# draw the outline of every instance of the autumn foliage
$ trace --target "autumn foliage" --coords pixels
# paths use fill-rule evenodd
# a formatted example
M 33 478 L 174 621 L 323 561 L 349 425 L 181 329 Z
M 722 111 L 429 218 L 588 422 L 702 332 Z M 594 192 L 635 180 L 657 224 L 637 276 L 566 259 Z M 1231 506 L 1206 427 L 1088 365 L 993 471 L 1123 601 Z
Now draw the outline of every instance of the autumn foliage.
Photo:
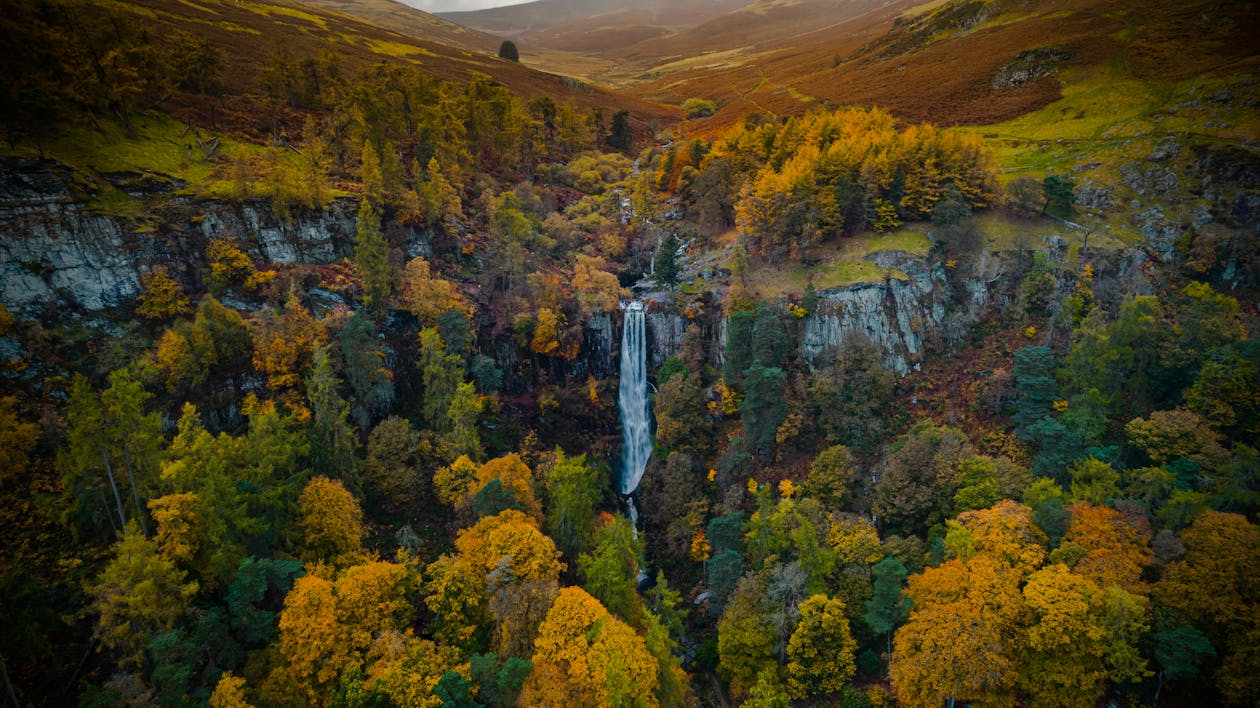
M 981 138 L 969 133 L 941 129 L 925 124 L 901 128 L 890 115 L 877 109 L 844 109 L 833 112 L 818 111 L 780 123 L 738 126 L 714 147 L 714 156 L 729 155 L 743 165 L 749 175 L 734 206 L 737 225 L 748 238 L 752 250 L 765 257 L 787 255 L 799 257 L 803 250 L 817 243 L 870 228 L 881 232 L 898 227 L 902 220 L 926 220 L 940 201 L 952 198 L 977 209 L 991 205 L 997 194 L 995 156 Z
M 610 615 L 600 603 L 580 588 L 563 589 L 539 629 L 533 657 L 534 668 L 521 695 L 521 704 L 547 706 L 636 704 L 651 706 L 658 705 L 653 691 L 657 680 L 657 664 L 646 648 L 642 638 L 626 625 Z

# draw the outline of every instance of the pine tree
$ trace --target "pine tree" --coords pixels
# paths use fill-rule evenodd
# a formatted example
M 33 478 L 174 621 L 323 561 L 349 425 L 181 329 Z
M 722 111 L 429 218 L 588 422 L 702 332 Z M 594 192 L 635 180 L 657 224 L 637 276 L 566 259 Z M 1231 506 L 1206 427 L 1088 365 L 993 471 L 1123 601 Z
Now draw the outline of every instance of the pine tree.
M 574 457 L 566 457 L 557 449 L 557 462 L 544 476 L 546 499 L 547 530 L 570 560 L 576 558 L 589 546 L 593 532 L 592 523 L 597 505 L 602 497 L 602 483 L 607 475 L 600 475 L 597 467 L 589 462 L 585 455 Z
M 95 634 L 103 647 L 119 653 L 122 663 L 140 665 L 143 660 L 143 647 L 158 634 L 172 629 L 184 613 L 198 586 L 196 582 L 185 582 L 186 574 L 160 553 L 157 543 L 146 538 L 133 524 L 114 547 L 114 557 L 87 590 L 93 599 L 92 608 L 100 614 Z
M 614 114 L 606 141 L 607 145 L 614 148 L 625 151 L 630 149 L 632 142 L 632 137 L 629 119 L 629 111 L 623 109 Z
M 361 203 L 356 228 L 354 263 L 356 272 L 363 284 L 363 302 L 375 318 L 380 318 L 385 314 L 392 287 L 392 274 L 388 258 L 388 245 L 382 232 L 379 217 L 370 200 L 365 198 Z
M 578 566 L 583 582 L 583 587 L 602 603 L 612 613 L 633 626 L 642 622 L 642 605 L 636 592 L 635 582 L 640 569 L 644 546 L 643 540 L 636 535 L 629 519 L 623 516 L 615 516 L 596 531 L 592 552 L 578 556 Z
M 447 415 L 450 425 L 450 431 L 444 438 L 450 457 L 466 456 L 474 460 L 483 459 L 485 454 L 478 431 L 478 421 L 483 408 L 483 402 L 476 392 L 473 384 L 468 382 L 458 383 L 448 409 Z
M 748 450 L 764 462 L 774 460 L 777 432 L 788 412 L 788 405 L 784 397 L 783 388 L 786 381 L 786 374 L 780 368 L 769 368 L 756 364 L 745 372 L 746 399 L 741 407 L 741 413 Z
M 1015 431 L 1017 436 L 1028 441 L 1033 440 L 1030 427 L 1052 414 L 1058 388 L 1053 376 L 1054 359 L 1050 348 L 1046 346 L 1028 346 L 1016 352 L 1013 375 L 1017 392 L 1016 411 L 1013 417 L 1016 427 Z
M 1043 208 L 1043 213 L 1068 218 L 1072 216 L 1076 199 L 1074 192 L 1075 185 L 1072 180 L 1054 175 L 1050 175 L 1043 180 L 1043 188 L 1045 199 L 1045 204 Z
M 357 439 L 348 421 L 350 407 L 337 391 L 339 380 L 333 372 L 327 348 L 321 348 L 316 351 L 312 369 L 306 380 L 307 396 L 311 409 L 310 431 L 312 464 L 317 473 L 346 478 L 353 475 L 357 461 L 355 454 Z
M 449 410 L 464 376 L 463 361 L 459 356 L 446 353 L 446 348 L 436 328 L 431 327 L 420 331 L 420 350 L 417 364 L 421 371 L 424 390 L 422 404 L 424 418 L 433 429 L 440 433 L 448 433 L 453 428 Z
M 383 205 L 385 196 L 385 180 L 382 169 L 380 156 L 370 141 L 365 139 L 361 154 L 361 163 L 360 167 L 364 199 L 369 200 L 376 206 Z
M 654 263 L 654 280 L 658 285 L 671 287 L 677 284 L 678 280 L 679 268 L 677 262 L 677 252 L 682 244 L 671 230 L 662 240 L 658 248 Z
M 385 365 L 386 354 L 383 344 L 376 336 L 376 327 L 370 319 L 356 314 L 348 320 L 338 336 L 346 381 L 352 393 L 351 416 L 361 431 L 367 430 L 375 418 L 387 411 L 394 398 L 393 374 Z

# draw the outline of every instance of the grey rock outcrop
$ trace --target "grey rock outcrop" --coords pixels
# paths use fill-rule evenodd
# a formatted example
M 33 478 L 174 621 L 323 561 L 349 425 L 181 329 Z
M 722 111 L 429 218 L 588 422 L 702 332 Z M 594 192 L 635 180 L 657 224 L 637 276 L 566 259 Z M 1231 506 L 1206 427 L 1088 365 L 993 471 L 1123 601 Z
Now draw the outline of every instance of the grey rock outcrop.
M 66 309 L 97 311 L 126 305 L 141 292 L 141 277 L 155 266 L 164 265 L 188 285 L 193 285 L 205 265 L 204 254 L 207 243 L 214 238 L 235 239 L 257 263 L 328 263 L 351 255 L 356 219 L 355 203 L 340 199 L 327 210 L 281 222 L 266 203 L 226 203 L 196 200 L 183 196 L 150 194 L 155 211 L 141 221 L 99 213 L 80 197 L 70 175 L 53 163 L 30 160 L 4 160 L 0 167 L 0 300 L 13 312 L 27 314 Z M 424 234 L 410 234 L 409 240 L 424 240 Z
M 1024 85 L 1046 76 L 1054 74 L 1060 64 L 1072 58 L 1073 54 L 1068 50 L 1051 47 L 1040 47 L 1022 51 L 1008 63 L 999 69 L 992 79 L 991 86 L 996 89 L 1011 88 Z
M 655 311 L 646 313 L 645 324 L 648 335 L 648 368 L 653 369 L 660 367 L 670 358 L 680 353 L 684 334 L 688 325 L 688 320 L 675 311 Z
M 580 357 L 581 362 L 587 372 L 601 378 L 614 375 L 619 365 L 614 357 L 615 348 L 613 319 L 610 314 L 595 314 L 585 321 L 585 337 Z
M 1147 210 L 1133 215 L 1133 220 L 1137 225 L 1148 246 L 1164 261 L 1168 261 L 1172 259 L 1175 253 L 1175 242 L 1181 234 L 1181 230 L 1178 225 L 1166 218 L 1162 207 L 1154 206 Z
M 910 373 L 921 359 L 927 342 L 934 337 L 954 338 L 995 302 L 988 285 L 1002 276 L 1003 261 L 983 253 L 968 276 L 957 275 L 941 263 L 901 252 L 888 251 L 871 254 L 868 258 L 892 273 L 898 271 L 906 276 L 817 291 L 818 307 L 804 319 L 800 354 L 812 366 L 821 365 L 826 354 L 852 334 L 864 335 L 882 349 L 886 365 L 901 376 Z M 649 313 L 647 321 L 651 351 L 649 368 L 659 367 L 670 357 L 678 354 L 687 327 L 701 324 L 687 319 L 665 302 L 657 310 Z M 713 360 L 720 365 L 726 342 L 726 319 L 714 321 Z
M 818 309 L 806 317 L 801 346 L 802 357 L 812 365 L 819 365 L 826 352 L 852 334 L 864 335 L 883 350 L 886 365 L 900 375 L 909 374 L 921 356 L 927 339 L 940 329 L 951 309 L 953 293 L 945 265 L 900 253 L 875 254 L 882 266 L 899 268 L 906 278 L 889 277 L 881 282 L 856 284 L 848 287 L 818 291 Z M 989 304 L 988 292 L 981 280 L 964 283 L 967 303 L 958 303 L 974 315 Z

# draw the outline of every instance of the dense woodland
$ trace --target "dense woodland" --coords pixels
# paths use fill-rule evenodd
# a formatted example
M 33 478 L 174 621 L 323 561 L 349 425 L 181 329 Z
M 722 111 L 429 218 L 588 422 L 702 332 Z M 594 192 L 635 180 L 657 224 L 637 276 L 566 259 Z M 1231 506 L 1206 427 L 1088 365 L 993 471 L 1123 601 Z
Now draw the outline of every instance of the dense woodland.
M 1004 300 L 951 342 L 936 342 L 923 372 L 897 377 L 877 342 L 853 336 L 810 363 L 800 355 L 804 322 L 824 306 L 814 288 L 772 299 L 745 285 L 748 274 L 781 261 L 807 263 L 816 248 L 915 222 L 933 235 L 931 258 L 964 275 L 986 256 L 974 217 L 995 210 L 1031 222 L 1073 215 L 1071 178 L 1000 180 L 996 153 L 976 132 L 902 123 L 877 108 L 837 108 L 790 118 L 752 115 L 720 136 L 634 136 L 628 111 L 606 115 L 545 98 L 524 99 L 486 77 L 452 84 L 402 62 L 349 70 L 336 58 L 276 46 L 244 92 L 267 109 L 247 128 L 205 153 L 215 184 L 198 201 L 264 204 L 280 221 L 337 208 L 356 212 L 352 259 L 324 265 L 256 263 L 246 233 L 210 240 L 195 263 L 150 263 L 140 298 L 92 335 L 68 320 L 0 313 L 0 336 L 20 342 L 23 357 L 0 364 L 1 654 L 5 695 L 19 705 L 748 705 L 937 706 L 950 698 L 977 705 L 1256 704 L 1260 699 L 1260 355 L 1251 272 L 1224 284 L 1217 276 L 1242 245 L 1192 238 L 1140 288 L 1097 276 L 1089 250 L 1069 262 L 1032 247 L 1012 255 Z M 193 36 L 157 36 L 135 21 L 94 22 L 86 33 L 72 7 L 45 1 L 4 17 L 6 39 L 38 51 L 4 53 L 3 126 L 9 146 L 39 146 L 65 131 L 124 130 L 169 102 L 216 96 L 227 54 Z M 679 353 L 653 372 L 656 448 L 637 497 L 643 519 L 634 529 L 618 496 L 617 376 L 591 366 L 594 322 L 617 314 L 635 284 L 669 295 L 688 321 Z M 981 352 L 1000 365 L 969 380 L 954 407 L 909 406 L 937 374 Z M 425 255 L 403 248 L 406 232 L 427 235 Z M 717 258 L 717 280 L 696 279 L 701 258 Z

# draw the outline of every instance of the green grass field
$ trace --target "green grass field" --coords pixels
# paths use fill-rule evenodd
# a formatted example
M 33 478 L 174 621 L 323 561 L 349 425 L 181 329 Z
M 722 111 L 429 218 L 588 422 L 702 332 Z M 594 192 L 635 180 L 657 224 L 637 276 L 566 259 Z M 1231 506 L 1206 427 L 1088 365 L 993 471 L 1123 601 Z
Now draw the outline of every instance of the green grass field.
M 837 288 L 864 282 L 877 282 L 887 278 L 906 279 L 905 273 L 895 268 L 884 268 L 867 259 L 871 254 L 888 251 L 900 251 L 916 256 L 926 256 L 932 245 L 926 234 L 915 225 L 885 234 L 867 233 L 851 238 L 844 238 L 812 249 L 804 260 L 814 264 L 809 266 L 800 261 L 783 261 L 772 264 L 762 263 L 752 265 L 746 278 L 747 287 L 765 300 L 787 294 L 799 296 L 811 281 L 818 290 Z
M 177 180 L 185 183 L 176 193 L 212 196 L 224 194 L 225 184 L 217 175 L 214 165 L 206 160 L 194 134 L 178 121 L 163 115 L 135 116 L 129 131 L 115 122 L 101 122 L 100 129 L 86 125 L 69 125 L 43 144 L 42 156 L 58 161 L 70 169 L 94 208 L 106 213 L 133 217 L 142 206 L 139 200 L 118 189 L 101 175 L 108 174 L 126 174 L 117 180 L 139 184 Z M 41 157 L 41 150 L 31 143 L 19 143 L 12 147 L 5 145 L 0 154 L 33 159 Z M 223 155 L 242 149 L 252 153 L 260 151 L 259 147 L 228 140 L 217 150 Z
M 1039 180 L 1050 174 L 1067 175 L 1078 185 L 1108 186 L 1114 190 L 1111 208 L 1089 212 L 1079 210 L 1076 219 L 1096 233 L 1106 233 L 1119 242 L 1138 243 L 1141 239 L 1129 207 L 1142 196 L 1125 186 L 1122 168 L 1143 162 L 1165 140 L 1171 139 L 1181 146 L 1239 144 L 1260 139 L 1260 115 L 1245 97 L 1256 97 L 1256 88 L 1234 77 L 1204 77 L 1168 82 L 1143 81 L 1133 78 L 1122 65 L 1111 64 L 1063 72 L 1063 98 L 1040 110 L 1003 123 L 971 129 L 986 138 L 997 152 L 1003 185 L 1023 176 Z M 1175 201 L 1167 216 L 1183 222 L 1199 203 L 1190 195 Z M 1189 168 L 1190 150 L 1182 150 L 1179 159 L 1168 162 L 1168 168 L 1183 172 Z M 994 230 L 999 248 L 1010 241 L 1006 226 Z

